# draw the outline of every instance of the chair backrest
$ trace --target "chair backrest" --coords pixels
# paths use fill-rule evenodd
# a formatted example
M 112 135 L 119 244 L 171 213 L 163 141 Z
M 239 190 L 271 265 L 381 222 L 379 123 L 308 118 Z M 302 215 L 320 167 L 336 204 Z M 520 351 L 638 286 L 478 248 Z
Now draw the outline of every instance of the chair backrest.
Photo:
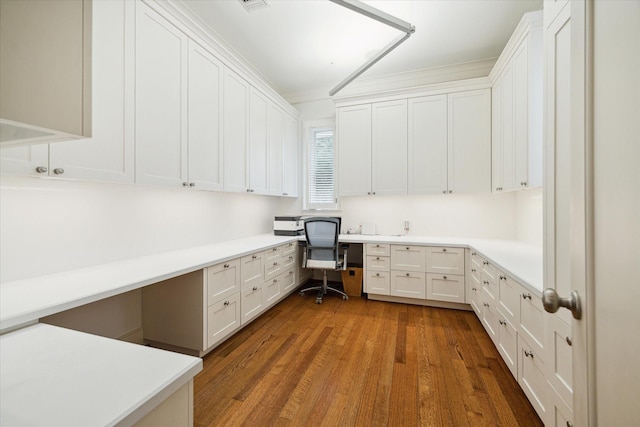
M 341 219 L 337 217 L 313 217 L 304 220 L 305 233 L 307 244 L 307 260 L 326 261 L 331 261 L 338 262 L 338 240 L 340 231 Z

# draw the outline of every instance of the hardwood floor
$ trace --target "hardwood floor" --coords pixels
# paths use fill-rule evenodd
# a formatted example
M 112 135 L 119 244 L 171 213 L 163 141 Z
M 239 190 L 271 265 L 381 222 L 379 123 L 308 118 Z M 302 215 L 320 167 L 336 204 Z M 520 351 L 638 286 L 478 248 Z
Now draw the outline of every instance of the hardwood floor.
M 541 421 L 514 379 L 473 312 L 469 312 L 371 301 L 353 296 L 347 301 L 330 294 L 321 305 L 315 304 L 315 295 L 299 296 L 296 292 L 271 309 L 204 358 L 204 369 L 194 380 L 194 420 L 196 426 L 452 426 L 542 426 Z

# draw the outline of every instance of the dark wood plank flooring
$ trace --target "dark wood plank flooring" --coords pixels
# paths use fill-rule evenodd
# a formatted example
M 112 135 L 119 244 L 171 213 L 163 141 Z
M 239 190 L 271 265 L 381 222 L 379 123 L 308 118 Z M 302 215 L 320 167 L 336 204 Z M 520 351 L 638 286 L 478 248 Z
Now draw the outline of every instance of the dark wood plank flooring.
M 204 369 L 194 380 L 194 420 L 196 426 L 497 426 L 542 426 L 541 422 L 473 312 L 379 302 L 352 297 L 347 302 L 334 295 L 328 295 L 322 305 L 315 304 L 315 295 L 300 296 L 296 293 L 288 297 L 224 343 L 204 358 Z

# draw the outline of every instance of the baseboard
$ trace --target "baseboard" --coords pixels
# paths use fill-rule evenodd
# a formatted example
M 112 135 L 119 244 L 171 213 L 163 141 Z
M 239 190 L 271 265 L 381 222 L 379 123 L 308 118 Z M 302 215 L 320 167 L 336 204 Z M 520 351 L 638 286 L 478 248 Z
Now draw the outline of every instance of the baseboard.
M 370 300 L 373 300 L 387 302 L 402 303 L 407 304 L 441 308 L 454 309 L 469 311 L 473 311 L 469 304 L 448 302 L 432 300 L 425 300 L 393 296 L 372 294 L 368 293 L 366 297 Z
M 119 340 L 142 345 L 144 344 L 143 331 L 142 327 L 139 327 L 122 335 L 117 338 Z

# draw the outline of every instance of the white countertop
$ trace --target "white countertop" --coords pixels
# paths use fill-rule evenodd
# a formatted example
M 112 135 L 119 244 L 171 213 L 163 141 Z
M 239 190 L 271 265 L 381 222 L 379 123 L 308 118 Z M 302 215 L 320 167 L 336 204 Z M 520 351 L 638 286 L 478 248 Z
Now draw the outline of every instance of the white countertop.
M 0 426 L 129 426 L 136 422 L 194 377 L 203 368 L 201 359 L 43 324 L 38 324 L 0 336 Z
M 77 270 L 0 284 L 0 332 L 34 321 L 40 318 L 187 273 L 212 265 L 292 241 L 297 241 L 300 237 L 278 236 L 263 234 L 240 239 L 130 259 Z M 341 241 L 348 243 L 386 243 L 443 246 L 471 247 L 494 262 L 499 268 L 539 296 L 543 288 L 542 273 L 542 252 L 540 248 L 512 241 L 490 240 L 427 236 L 396 236 L 345 234 L 340 236 Z

